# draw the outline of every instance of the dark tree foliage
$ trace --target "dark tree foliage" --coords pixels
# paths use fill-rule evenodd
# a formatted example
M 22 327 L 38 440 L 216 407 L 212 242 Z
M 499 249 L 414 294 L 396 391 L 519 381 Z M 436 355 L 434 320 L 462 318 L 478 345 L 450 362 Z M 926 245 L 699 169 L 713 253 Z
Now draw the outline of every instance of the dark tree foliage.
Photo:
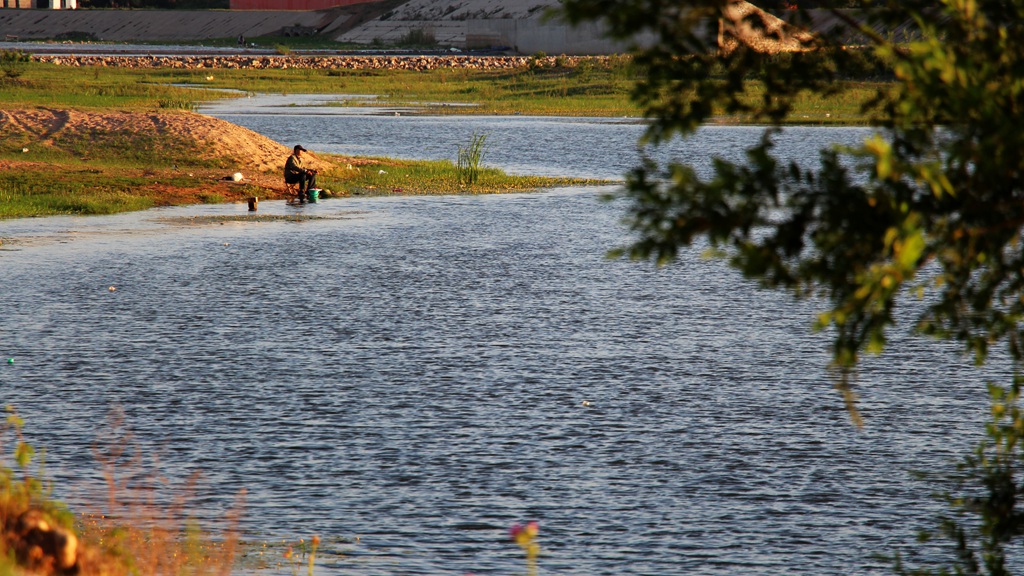
M 1024 2 L 956 0 L 936 18 L 934 2 L 900 1 L 873 8 L 868 15 L 877 27 L 916 21 L 921 40 L 897 46 L 871 31 L 876 56 L 891 63 L 895 93 L 864 104 L 887 135 L 864 142 L 858 174 L 850 174 L 831 151 L 823 151 L 820 166 L 812 170 L 780 162 L 771 155 L 772 126 L 784 124 L 794 100 L 807 92 L 835 93 L 852 66 L 863 66 L 863 60 L 823 33 L 810 42 L 817 50 L 785 58 L 744 47 L 724 55 L 717 50 L 718 18 L 726 1 L 666 2 L 659 0 L 565 0 L 564 11 L 573 22 L 600 14 L 614 36 L 629 39 L 642 30 L 655 32 L 659 43 L 635 53 L 635 62 L 642 74 L 633 94 L 652 122 L 645 138 L 651 145 L 692 131 L 718 111 L 743 114 L 769 125 L 763 142 L 749 151 L 750 161 L 745 167 L 718 161 L 715 178 L 701 182 L 687 166 L 671 165 L 662 170 L 649 162 L 633 171 L 627 185 L 634 226 L 642 238 L 627 250 L 631 256 L 667 262 L 699 235 L 732 249 L 732 264 L 768 286 L 789 288 L 800 296 L 827 296 L 833 307 L 821 320 L 836 327 L 835 358 L 840 366 L 853 366 L 862 351 L 882 348 L 898 292 L 912 284 L 937 295 L 917 325 L 925 333 L 954 337 L 983 359 L 991 342 L 1003 339 L 1016 358 L 1023 352 L 1018 319 L 1023 311 L 1024 257 L 1018 245 L 1020 224 L 1024 222 L 1023 135 L 1016 125 L 1024 98 L 1024 71 Z M 764 97 L 756 102 L 744 97 L 744 90 L 755 82 L 764 85 Z M 920 275 L 921 269 L 938 264 L 938 274 Z
M 748 150 L 746 164 L 715 161 L 714 175 L 704 181 L 687 165 L 658 166 L 649 159 L 629 173 L 624 194 L 629 203 L 629 220 L 639 239 L 620 252 L 631 257 L 666 263 L 701 237 L 725 254 L 734 267 L 768 287 L 790 290 L 797 297 L 818 296 L 828 303 L 817 324 L 834 329 L 833 358 L 843 375 L 838 384 L 857 419 L 849 375 L 863 352 L 880 352 L 895 321 L 898 296 L 918 293 L 926 304 L 911 326 L 922 334 L 956 340 L 981 363 L 994 343 L 1004 346 L 1017 367 L 1024 355 L 1020 317 L 1024 314 L 1024 130 L 1020 129 L 1024 99 L 1024 0 L 879 0 L 865 3 L 855 22 L 848 11 L 832 11 L 839 26 L 803 41 L 804 51 L 783 56 L 764 53 L 752 42 L 726 52 L 717 45 L 720 21 L 729 24 L 729 0 L 563 0 L 562 14 L 570 21 L 601 20 L 614 38 L 629 40 L 644 31 L 658 41 L 633 53 L 640 76 L 633 94 L 651 123 L 644 140 L 650 146 L 690 133 L 717 113 L 740 113 L 767 125 L 762 142 Z M 1016 407 L 1019 385 L 1016 378 L 992 398 L 994 419 L 987 429 L 987 437 L 956 476 L 959 487 L 972 486 L 971 496 L 949 496 L 956 512 L 977 517 L 966 524 L 959 514 L 945 520 L 940 533 L 955 542 L 954 572 L 1007 574 L 1005 550 L 1022 532 L 1019 471 L 1024 455 L 1024 421 Z M 851 153 L 856 162 L 842 162 L 835 151 L 823 150 L 815 168 L 781 161 L 772 155 L 772 135 L 787 120 L 793 101 L 808 93 L 828 94 L 842 89 L 841 79 L 856 76 L 865 52 L 886 66 L 894 81 L 863 107 L 882 131 Z M 795 2 L 800 7 L 786 16 L 794 24 L 810 22 L 809 3 Z M 857 50 L 843 44 L 851 37 L 866 39 L 869 47 Z M 744 95 L 752 85 L 764 86 L 763 98 L 752 100 Z M 764 27 L 756 18 L 745 19 L 752 28 Z

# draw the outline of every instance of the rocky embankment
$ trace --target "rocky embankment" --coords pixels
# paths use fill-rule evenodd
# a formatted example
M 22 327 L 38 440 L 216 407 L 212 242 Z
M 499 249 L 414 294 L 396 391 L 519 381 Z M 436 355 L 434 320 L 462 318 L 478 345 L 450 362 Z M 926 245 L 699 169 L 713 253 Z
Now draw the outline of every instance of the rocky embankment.
M 283 69 L 364 70 L 405 70 L 424 71 L 436 69 L 512 69 L 530 66 L 546 67 L 561 66 L 575 66 L 581 58 L 561 56 L 557 57 L 490 56 L 428 56 L 406 57 L 384 56 L 115 56 L 35 55 L 34 60 L 63 66 L 80 67 L 93 66 L 106 67 L 199 69 Z M 586 57 L 597 64 L 608 57 Z

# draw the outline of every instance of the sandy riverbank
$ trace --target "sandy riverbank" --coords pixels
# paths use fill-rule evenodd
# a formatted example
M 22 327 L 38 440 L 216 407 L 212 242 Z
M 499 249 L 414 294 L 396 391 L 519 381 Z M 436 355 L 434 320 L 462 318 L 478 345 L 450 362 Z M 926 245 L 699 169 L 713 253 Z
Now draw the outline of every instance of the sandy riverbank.
M 81 168 L 46 161 L 47 149 L 61 149 L 66 142 L 85 137 L 94 139 L 113 137 L 131 139 L 134 135 L 185 142 L 194 148 L 197 158 L 223 160 L 219 163 L 227 168 L 178 168 L 174 166 L 157 166 L 135 170 L 146 178 L 144 194 L 154 197 L 158 205 L 193 203 L 205 195 L 218 195 L 229 201 L 238 201 L 254 194 L 254 187 L 260 190 L 260 195 L 267 198 L 284 197 L 283 164 L 290 152 L 288 147 L 257 133 L 222 120 L 188 112 L 103 112 L 49 109 L 24 109 L 20 110 L 0 110 L 0 139 L 18 146 L 24 159 L 0 160 L 0 169 L 37 171 L 50 166 L 56 176 Z M 326 159 L 312 159 L 313 164 L 323 171 L 336 167 Z M 239 171 L 244 176 L 240 182 L 223 179 Z M 171 178 L 191 184 L 186 186 L 167 184 Z M 85 165 L 89 165 L 89 157 L 77 159 Z M 347 162 L 359 163 L 354 158 Z

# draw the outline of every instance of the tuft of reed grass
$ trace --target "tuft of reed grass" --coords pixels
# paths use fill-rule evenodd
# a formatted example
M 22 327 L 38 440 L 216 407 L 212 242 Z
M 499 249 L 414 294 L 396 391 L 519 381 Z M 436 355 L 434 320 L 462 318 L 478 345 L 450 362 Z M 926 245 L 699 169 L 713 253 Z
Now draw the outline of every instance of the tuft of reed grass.
M 465 146 L 458 146 L 457 155 L 456 175 L 459 182 L 471 186 L 479 180 L 480 168 L 486 145 L 487 134 L 475 133 L 471 137 L 469 143 Z

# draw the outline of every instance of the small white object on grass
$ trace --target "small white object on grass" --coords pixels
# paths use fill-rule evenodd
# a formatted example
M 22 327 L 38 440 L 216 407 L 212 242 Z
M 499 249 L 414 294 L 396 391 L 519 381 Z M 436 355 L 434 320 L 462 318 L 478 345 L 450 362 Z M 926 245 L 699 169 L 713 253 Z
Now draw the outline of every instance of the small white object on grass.
M 238 182 L 242 180 L 244 176 L 239 172 L 237 172 L 232 175 L 232 179 L 233 181 Z

